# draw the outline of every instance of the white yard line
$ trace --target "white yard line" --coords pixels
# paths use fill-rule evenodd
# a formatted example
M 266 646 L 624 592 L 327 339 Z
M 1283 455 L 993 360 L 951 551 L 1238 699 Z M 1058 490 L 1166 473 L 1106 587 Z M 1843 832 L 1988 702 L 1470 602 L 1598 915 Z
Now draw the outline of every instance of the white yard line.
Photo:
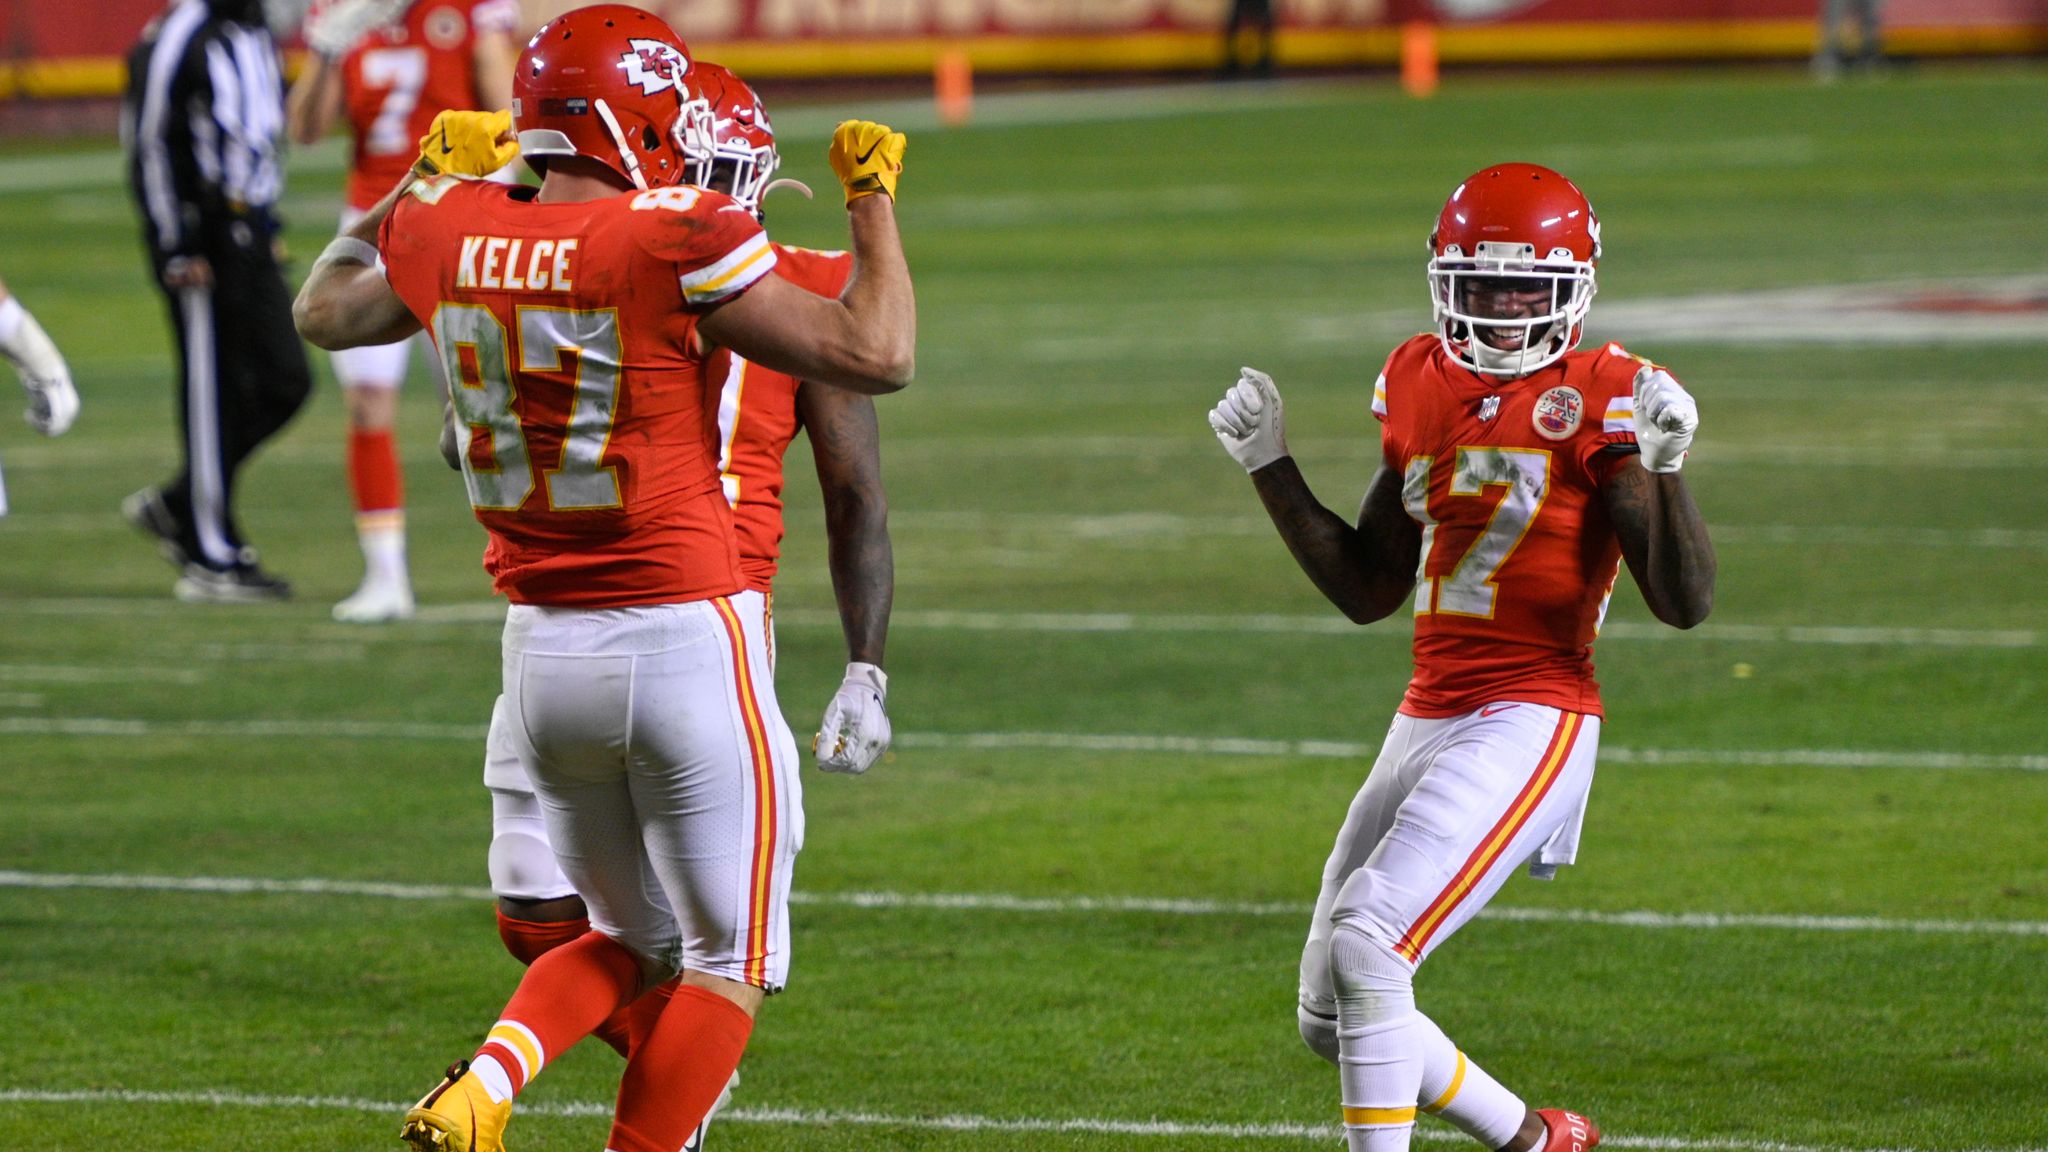
M 334 719 L 175 720 L 161 721 L 137 718 L 32 716 L 0 718 L 0 736 L 179 738 L 381 739 L 480 742 L 486 733 L 485 724 Z M 893 745 L 906 749 L 1067 751 L 1239 757 L 1260 756 L 1369 760 L 1378 754 L 1377 744 L 1350 741 L 1020 731 L 969 733 L 898 733 Z M 2048 755 L 1962 753 L 1939 751 L 1847 749 L 1642 749 L 1611 745 L 1599 751 L 1606 763 L 1938 770 L 2048 771 Z
M 1272 614 L 1208 614 L 961 610 L 900 610 L 891 615 L 892 628 L 935 631 L 1057 633 L 1185 633 L 1361 636 L 1406 642 L 1411 630 L 1405 618 L 1360 627 L 1332 613 Z M 1708 623 L 1688 632 L 1640 621 L 1612 621 L 1602 629 L 1602 642 L 1705 640 L 1739 643 L 1865 647 L 2027 649 L 2048 646 L 2048 638 L 2039 630 Z M 0 602 L 0 614 L 80 618 L 201 617 L 205 610 L 163 599 L 89 598 L 36 598 Z M 358 662 L 368 658 L 368 644 L 317 642 L 302 644 L 205 644 L 190 649 L 195 658 L 212 661 Z M 503 601 L 478 600 L 420 606 L 413 624 L 502 626 L 505 610 Z M 790 607 L 776 610 L 777 625 L 793 628 L 840 628 L 835 611 Z
M 1334 614 L 1222 614 L 1026 612 L 967 610 L 911 610 L 892 613 L 891 627 L 932 631 L 1076 633 L 1185 633 L 1367 636 L 1405 641 L 1412 633 L 1407 620 L 1394 619 L 1362 627 Z M 1607 624 L 1599 637 L 1605 641 L 1667 641 L 1683 637 L 1730 642 L 1838 646 L 2024 649 L 2044 646 L 2044 635 L 2033 629 L 2004 630 L 1891 627 L 1708 624 L 1687 632 L 1645 622 L 1618 621 Z M 421 606 L 416 620 L 436 624 L 502 624 L 505 605 L 492 600 Z M 801 628 L 840 628 L 837 613 L 821 609 L 777 608 L 777 626 Z
M 886 891 L 794 892 L 790 903 L 800 906 L 865 909 L 1085 915 L 1098 914 L 1303 918 L 1312 912 L 1310 903 L 1238 901 L 1164 897 L 1027 896 L 999 893 L 910 893 Z M 1622 928 L 1716 930 L 1766 929 L 1817 932 L 1866 932 L 1923 935 L 1998 935 L 2048 938 L 2048 921 L 1922 919 L 1786 914 L 1747 914 L 1492 907 L 1480 911 L 1480 918 L 1520 923 L 1575 924 Z M 359 897 L 398 900 L 491 900 L 489 888 L 320 879 L 53 873 L 0 870 L 0 889 L 153 891 L 206 895 L 268 894 Z
M 1143 1137 L 1294 1140 L 1329 1142 L 1343 1138 L 1338 1125 L 1297 1122 L 1237 1123 L 1073 1117 L 1005 1117 L 970 1114 L 904 1115 L 852 1110 L 742 1107 L 722 1111 L 715 1122 L 816 1128 L 891 1128 L 943 1132 L 1089 1133 Z M 271 1095 L 226 1090 L 194 1091 L 0 1089 L 0 1105 L 65 1104 L 193 1105 L 291 1111 L 336 1111 L 401 1115 L 410 1102 L 378 1101 L 355 1097 Z M 1607 1134 L 1602 1146 L 1655 1152 L 1926 1152 L 1909 1146 L 1865 1147 L 1714 1138 Z M 520 1105 L 521 1115 L 578 1118 L 611 1116 L 614 1107 L 610 1101 L 528 1102 Z M 1414 1138 L 1431 1143 L 1469 1144 L 1469 1138 L 1441 1124 L 1418 1125 Z M 1963 1152 L 2048 1152 L 2038 1147 L 1984 1148 Z
M 0 683 L 58 684 L 159 683 L 198 684 L 208 677 L 203 670 L 184 668 L 127 666 L 0 664 Z

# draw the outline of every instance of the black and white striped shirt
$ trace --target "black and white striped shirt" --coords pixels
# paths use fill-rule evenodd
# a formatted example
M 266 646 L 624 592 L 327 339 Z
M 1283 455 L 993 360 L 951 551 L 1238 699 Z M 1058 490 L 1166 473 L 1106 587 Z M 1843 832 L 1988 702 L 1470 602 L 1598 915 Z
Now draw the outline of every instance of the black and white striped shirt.
M 233 234 L 225 230 L 242 221 L 241 235 L 268 238 L 274 223 L 272 210 L 282 192 L 283 87 L 276 46 L 260 15 L 260 6 L 228 0 L 176 0 L 145 32 L 129 59 L 129 80 L 122 125 L 134 191 L 143 214 L 145 234 L 158 257 L 201 253 Z

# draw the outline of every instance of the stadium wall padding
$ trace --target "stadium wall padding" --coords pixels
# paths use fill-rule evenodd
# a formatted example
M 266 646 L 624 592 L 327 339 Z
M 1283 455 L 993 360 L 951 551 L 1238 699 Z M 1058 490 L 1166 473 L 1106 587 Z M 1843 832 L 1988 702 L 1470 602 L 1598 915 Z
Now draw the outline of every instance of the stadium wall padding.
M 1203 70 L 1221 59 L 1220 29 L 1229 0 L 650 0 L 644 6 L 666 15 L 699 52 L 753 77 L 810 78 L 927 74 L 945 52 L 965 52 L 977 70 L 992 73 L 1087 73 Z M 1426 18 L 1437 24 L 1441 58 L 1451 65 L 1797 58 L 1813 52 L 1819 0 L 1281 0 L 1276 52 L 1282 67 L 1389 67 L 1399 60 L 1401 23 Z M 97 0 L 90 20 L 70 0 L 0 0 L 0 99 L 106 97 L 120 92 L 126 52 L 163 0 Z M 2048 54 L 2048 0 L 1889 0 L 1884 9 L 1887 48 L 1905 56 Z M 575 5 L 573 0 L 523 0 L 534 23 Z

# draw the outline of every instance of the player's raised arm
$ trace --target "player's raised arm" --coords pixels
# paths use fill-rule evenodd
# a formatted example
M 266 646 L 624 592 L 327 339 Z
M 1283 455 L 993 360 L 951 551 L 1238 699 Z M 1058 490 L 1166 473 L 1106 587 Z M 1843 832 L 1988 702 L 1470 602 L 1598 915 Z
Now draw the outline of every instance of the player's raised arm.
M 833 385 L 868 394 L 882 394 L 903 389 L 914 376 L 916 317 L 914 294 L 892 207 L 906 142 L 904 135 L 872 122 L 850 121 L 840 124 L 827 155 L 846 190 L 855 267 L 852 280 L 838 301 L 822 298 L 770 276 L 742 295 L 706 314 L 698 326 L 707 341 L 733 349 L 747 359 L 810 382 Z
M 1237 383 L 1209 415 L 1211 427 L 1228 452 L 1245 467 L 1269 515 L 1294 558 L 1318 589 L 1354 623 L 1365 624 L 1386 617 L 1400 606 L 1412 590 L 1420 549 L 1420 529 L 1402 508 L 1400 478 L 1383 466 L 1370 483 L 1355 526 L 1319 504 L 1285 446 L 1282 402 L 1270 376 L 1246 367 Z
M 1684 630 L 1700 624 L 1711 611 L 1717 564 L 1704 519 L 1679 473 L 1699 422 L 1694 399 L 1665 370 L 1645 366 L 1635 378 L 1633 415 L 1642 466 L 1621 466 L 1605 485 L 1605 502 L 1625 561 L 1650 610 L 1661 621 Z
M 842 683 L 828 706 L 813 746 L 820 767 L 828 771 L 863 772 L 887 749 L 892 733 L 885 709 L 887 679 L 881 667 L 893 597 L 893 552 L 887 524 L 887 504 L 881 476 L 878 420 L 871 398 L 848 390 L 805 385 L 797 390 L 796 407 L 809 437 L 824 499 L 831 577 L 850 659 Z
M 379 266 L 376 238 L 385 218 L 412 183 L 410 175 L 359 221 L 329 244 L 313 267 L 293 304 L 293 321 L 300 335 L 315 346 L 330 350 L 396 342 L 420 330 L 421 325 L 387 281 Z

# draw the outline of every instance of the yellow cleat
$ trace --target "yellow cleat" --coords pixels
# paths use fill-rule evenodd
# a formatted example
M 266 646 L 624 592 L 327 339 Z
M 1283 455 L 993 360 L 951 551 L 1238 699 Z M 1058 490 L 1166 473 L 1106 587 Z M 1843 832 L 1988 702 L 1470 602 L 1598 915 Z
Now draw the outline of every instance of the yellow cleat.
M 470 1072 L 467 1061 L 459 1061 L 449 1067 L 442 1082 L 407 1113 L 399 1137 L 417 1152 L 504 1152 L 503 1133 L 512 1112 L 512 1102 L 494 1103 L 478 1077 Z

